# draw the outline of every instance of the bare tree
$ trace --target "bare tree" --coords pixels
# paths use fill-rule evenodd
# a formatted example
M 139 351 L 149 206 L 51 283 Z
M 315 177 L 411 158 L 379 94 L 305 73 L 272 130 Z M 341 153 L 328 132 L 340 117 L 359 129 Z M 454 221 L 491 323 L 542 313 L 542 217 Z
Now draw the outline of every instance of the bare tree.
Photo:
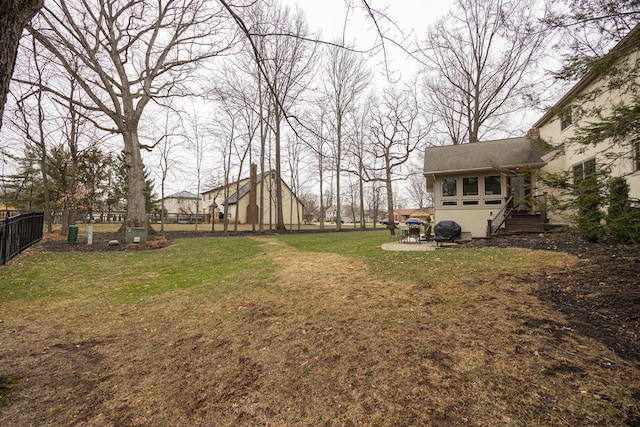
M 369 121 L 371 112 L 370 107 L 372 99 L 366 98 L 354 111 L 352 117 L 352 138 L 348 148 L 350 155 L 350 160 L 354 163 L 349 169 L 358 179 L 358 201 L 360 212 L 365 212 L 365 190 L 364 185 L 367 180 L 365 172 L 365 168 L 369 166 L 376 168 L 368 163 L 372 160 L 368 154 L 367 146 L 369 145 L 369 135 L 370 137 Z M 365 219 L 363 214 L 360 218 L 360 227 L 365 229 Z
M 427 192 L 426 181 L 420 170 L 416 170 L 411 174 L 409 175 L 407 185 L 405 187 L 410 203 L 419 208 L 424 208 L 433 206 L 433 202 L 432 193 Z
M 457 0 L 455 9 L 429 29 L 422 51 L 423 62 L 431 73 L 425 82 L 425 91 L 436 116 L 446 127 L 446 131 L 453 143 L 478 142 L 485 133 L 500 128 L 504 119 L 510 114 L 522 109 L 538 90 L 535 85 L 541 78 L 533 73 L 538 61 L 543 57 L 546 35 L 539 23 L 545 12 L 528 0 Z
M 364 92 L 371 81 L 372 77 L 370 70 L 366 67 L 366 62 L 363 56 L 337 46 L 339 42 L 336 42 L 336 46 L 329 46 L 328 51 L 328 57 L 324 69 L 324 75 L 326 79 L 324 90 L 329 100 L 330 110 L 333 116 L 336 135 L 335 145 L 336 195 L 337 210 L 336 229 L 341 230 L 341 186 L 340 180 L 342 168 L 342 161 L 344 145 L 343 136 L 346 119 L 359 95 Z
M 20 37 L 25 27 L 32 18 L 43 5 L 44 0 L 0 0 L 0 130 L 2 127 L 2 119 L 10 83 L 14 68 Z
M 43 184 L 45 222 L 48 232 L 52 232 L 51 197 L 47 171 L 49 145 L 50 133 L 46 126 L 47 117 L 45 113 L 46 108 L 45 104 L 50 102 L 45 92 L 39 88 L 51 77 L 51 72 L 47 68 L 47 62 L 36 53 L 35 42 L 32 38 L 32 44 L 29 53 L 24 55 L 25 63 L 21 64 L 24 68 L 23 73 L 38 83 L 35 89 L 23 86 L 15 90 L 16 103 L 15 114 L 11 116 L 10 123 L 24 138 L 27 144 L 37 153 L 39 160 L 39 166 Z
M 275 146 L 274 150 L 275 158 L 276 230 L 285 229 L 282 198 L 282 137 L 283 125 L 296 102 L 306 87 L 307 81 L 313 72 L 314 64 L 316 60 L 314 45 L 310 44 L 305 40 L 308 36 L 308 30 L 304 15 L 300 10 L 294 11 L 287 7 L 276 6 L 271 9 L 273 15 L 271 20 L 267 22 L 274 27 L 256 28 L 262 32 L 263 42 L 261 46 L 263 50 L 259 52 L 259 60 L 265 75 L 265 82 L 268 86 L 274 108 L 272 112 L 272 125 Z M 273 36 L 272 33 L 280 33 L 293 34 L 293 37 L 285 36 Z
M 149 227 L 146 215 L 144 168 L 140 150 L 152 148 L 140 143 L 139 126 L 145 109 L 151 101 L 183 93 L 191 71 L 200 62 L 218 55 L 230 46 L 230 41 L 226 39 L 230 33 L 221 27 L 226 21 L 220 17 L 220 10 L 211 2 L 204 0 L 160 0 L 156 2 L 93 0 L 89 2 L 73 2 L 66 0 L 56 0 L 43 7 L 37 22 L 28 28 L 32 35 L 55 56 L 57 60 L 78 83 L 91 101 L 81 105 L 85 110 L 102 112 L 112 124 L 105 122 L 95 123 L 102 129 L 122 135 L 123 150 L 128 177 L 127 214 L 123 226 Z M 82 66 L 77 70 L 71 65 L 77 59 Z M 64 94 L 57 93 L 62 99 Z
M 178 164 L 174 152 L 177 145 L 174 141 L 180 134 L 179 130 L 181 125 L 179 120 L 171 120 L 171 109 L 166 109 L 163 128 L 157 145 L 159 152 L 160 185 L 161 199 L 161 209 L 160 216 L 161 220 L 160 231 L 164 231 L 164 227 L 166 218 L 165 199 L 166 180 Z
M 195 164 L 194 168 L 196 184 L 196 194 L 200 195 L 202 187 L 202 182 L 205 175 L 204 166 L 205 168 L 205 155 L 208 151 L 206 128 L 204 122 L 207 120 L 202 118 L 198 111 L 196 106 L 192 104 L 192 110 L 188 115 L 187 123 L 189 129 L 186 136 L 188 141 L 188 145 L 193 157 Z M 195 230 L 198 230 L 198 220 L 200 212 L 200 198 L 196 201 Z
M 239 160 L 237 175 L 238 188 L 247 161 L 252 165 L 255 146 L 254 142 L 261 124 L 261 103 L 255 103 L 255 96 L 260 96 L 259 89 L 259 81 L 255 74 L 255 62 L 241 55 L 236 57 L 234 61 L 226 64 L 216 78 L 216 85 L 213 89 L 213 96 L 220 108 L 236 116 L 238 120 L 238 137 L 234 142 L 234 151 Z M 262 207 L 257 206 L 257 194 L 255 203 L 250 203 L 247 219 L 251 222 L 253 231 L 256 230 L 258 212 Z
M 408 174 L 401 175 L 402 169 L 412 153 L 425 138 L 427 130 L 420 121 L 418 102 L 414 89 L 408 85 L 404 88 L 394 87 L 386 87 L 378 101 L 373 103 L 371 124 L 372 144 L 369 151 L 372 156 L 382 162 L 381 166 L 384 173 L 383 181 L 386 188 L 388 215 L 388 226 L 395 235 L 393 182 L 399 179 L 406 180 Z M 376 172 L 365 169 L 369 181 L 376 180 L 371 174 Z

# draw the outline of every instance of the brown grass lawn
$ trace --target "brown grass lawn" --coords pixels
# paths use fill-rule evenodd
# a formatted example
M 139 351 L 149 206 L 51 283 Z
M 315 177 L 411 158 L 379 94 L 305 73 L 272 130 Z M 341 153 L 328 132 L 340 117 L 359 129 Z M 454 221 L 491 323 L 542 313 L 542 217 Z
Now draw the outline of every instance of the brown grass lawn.
M 382 253 L 377 244 L 371 247 L 371 258 L 297 249 L 284 237 L 251 238 L 186 240 L 166 249 L 136 253 L 47 254 L 28 252 L 0 271 L 0 336 L 0 426 L 52 425 L 121 426 L 131 425 L 296 426 L 336 425 L 515 426 L 607 426 L 638 425 L 640 389 L 639 367 L 618 357 L 600 343 L 576 333 L 559 313 L 533 296 L 533 289 L 541 278 L 572 268 L 578 259 L 567 254 L 519 249 L 467 249 L 401 254 Z M 211 245 L 227 245 L 225 254 L 241 243 L 252 249 L 249 269 L 221 273 L 214 271 L 216 258 Z M 47 289 L 37 288 L 39 278 L 62 261 L 70 271 Z M 29 289 L 23 294 L 10 284 L 19 282 Z M 136 264 L 141 257 L 154 268 L 144 269 Z M 95 266 L 75 271 L 73 264 Z M 212 271 L 195 272 L 196 265 Z

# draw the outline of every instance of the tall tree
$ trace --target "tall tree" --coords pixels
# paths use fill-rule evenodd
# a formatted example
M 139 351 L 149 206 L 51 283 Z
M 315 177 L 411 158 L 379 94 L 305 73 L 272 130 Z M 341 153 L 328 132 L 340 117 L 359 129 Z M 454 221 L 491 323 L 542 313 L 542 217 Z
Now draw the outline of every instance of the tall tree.
M 385 175 L 381 178 L 377 178 L 384 182 L 386 189 L 388 216 L 388 226 L 394 234 L 394 204 L 393 183 L 398 179 L 406 180 L 410 174 L 403 171 L 403 167 L 419 144 L 423 143 L 428 130 L 421 122 L 415 89 L 408 86 L 402 88 L 390 86 L 386 88 L 379 99 L 372 105 L 371 132 L 373 140 L 369 152 L 372 157 L 381 161 L 381 167 L 378 171 L 365 169 L 369 181 L 375 180 L 375 174 L 381 170 Z
M 51 108 L 50 98 L 41 88 L 52 76 L 48 62 L 37 53 L 37 46 L 32 38 L 31 50 L 23 56 L 28 60 L 23 65 L 23 73 L 38 83 L 35 88 L 22 86 L 16 89 L 13 93 L 16 99 L 15 106 L 15 114 L 10 116 L 9 122 L 22 137 L 27 145 L 31 146 L 35 153 L 38 153 L 40 172 L 42 176 L 45 220 L 48 232 L 52 232 L 52 221 L 51 198 L 49 190 L 48 176 L 46 172 L 47 168 L 48 154 L 52 131 L 47 125 L 50 121 L 45 112 Z
M 545 11 L 529 0 L 457 0 L 454 9 L 445 17 L 429 28 L 422 50 L 422 60 L 429 73 L 425 83 L 426 94 L 436 116 L 446 127 L 446 132 L 454 144 L 465 142 L 478 142 L 486 132 L 500 129 L 505 118 L 510 114 L 522 109 L 538 90 L 535 86 L 541 79 L 533 73 L 542 56 L 547 36 L 538 23 Z
M 273 90 L 273 96 L 278 98 L 272 104 L 276 106 L 273 111 L 273 122 L 275 165 L 276 229 L 280 230 L 285 229 L 283 206 L 282 169 L 282 154 L 283 124 L 294 105 L 306 87 L 307 82 L 313 71 L 315 60 L 315 47 L 304 40 L 309 34 L 304 14 L 300 10 L 294 11 L 284 6 L 276 13 L 275 30 L 281 32 L 289 32 L 296 35 L 296 37 L 271 37 L 267 42 L 265 55 L 262 60 L 267 71 L 267 80 Z
M 0 128 L 2 128 L 2 120 L 6 98 L 14 68 L 20 37 L 26 25 L 40 9 L 43 5 L 44 0 L 0 0 Z
M 160 214 L 161 222 L 160 231 L 163 232 L 166 219 L 165 196 L 166 183 L 167 179 L 174 171 L 179 162 L 174 152 L 178 145 L 175 141 L 179 135 L 179 129 L 181 126 L 179 119 L 173 119 L 168 108 L 165 113 L 165 116 L 160 138 L 158 142 L 159 156 L 160 182 L 160 201 L 161 199 Z
M 344 129 L 347 116 L 352 110 L 357 99 L 364 92 L 371 81 L 372 75 L 366 64 L 366 58 L 361 55 L 340 47 L 337 40 L 336 44 L 328 47 L 328 56 L 324 66 L 325 85 L 324 89 L 329 103 L 334 122 L 336 138 L 334 152 L 335 152 L 336 194 L 337 211 L 336 228 L 339 232 L 341 225 L 340 215 L 341 211 L 341 184 L 340 179 L 342 168 L 342 161 L 344 146 Z
M 33 36 L 55 56 L 57 60 L 78 83 L 91 102 L 81 103 L 84 109 L 102 112 L 111 122 L 95 122 L 100 128 L 121 135 L 128 182 L 127 213 L 123 226 L 147 227 L 144 168 L 141 149 L 149 148 L 140 142 L 139 127 L 145 109 L 150 102 L 185 92 L 190 73 L 199 62 L 217 56 L 230 46 L 230 32 L 222 26 L 225 22 L 215 4 L 206 0 L 186 0 L 126 1 L 92 0 L 84 2 L 73 2 L 66 0 L 55 0 L 43 7 L 36 23 L 27 27 Z M 82 66 L 76 69 L 72 65 L 77 59 Z M 65 98 L 64 94 L 58 93 L 58 97 Z

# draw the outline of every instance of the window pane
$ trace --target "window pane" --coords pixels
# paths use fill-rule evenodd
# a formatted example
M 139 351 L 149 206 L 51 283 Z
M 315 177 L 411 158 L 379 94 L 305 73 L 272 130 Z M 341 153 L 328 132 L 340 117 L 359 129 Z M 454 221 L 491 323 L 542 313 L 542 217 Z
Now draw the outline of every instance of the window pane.
M 476 196 L 479 194 L 478 191 L 478 177 L 466 177 L 464 178 L 463 179 L 463 196 Z
M 591 160 L 587 161 L 584 164 L 584 178 L 587 179 L 591 178 L 595 173 L 596 166 L 595 162 L 595 158 Z
M 499 195 L 502 193 L 501 186 L 501 178 L 498 174 L 497 176 L 484 176 L 484 195 Z
M 573 167 L 573 173 L 574 183 L 579 181 L 583 179 L 583 166 L 584 165 L 580 164 Z
M 562 112 L 560 116 L 561 122 L 561 130 L 563 130 L 570 126 L 572 123 L 572 112 L 570 106 L 568 109 Z
M 445 197 L 453 197 L 457 196 L 457 179 L 455 178 L 443 178 L 442 183 L 442 196 Z

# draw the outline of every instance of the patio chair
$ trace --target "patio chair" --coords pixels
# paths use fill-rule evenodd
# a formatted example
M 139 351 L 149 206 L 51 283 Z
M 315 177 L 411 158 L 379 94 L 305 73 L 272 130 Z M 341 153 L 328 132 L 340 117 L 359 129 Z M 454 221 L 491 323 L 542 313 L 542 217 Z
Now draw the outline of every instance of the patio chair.
M 407 242 L 412 239 L 416 241 L 417 243 L 421 243 L 420 236 L 421 238 L 421 227 L 419 226 L 409 226 L 408 230 L 407 241 Z

